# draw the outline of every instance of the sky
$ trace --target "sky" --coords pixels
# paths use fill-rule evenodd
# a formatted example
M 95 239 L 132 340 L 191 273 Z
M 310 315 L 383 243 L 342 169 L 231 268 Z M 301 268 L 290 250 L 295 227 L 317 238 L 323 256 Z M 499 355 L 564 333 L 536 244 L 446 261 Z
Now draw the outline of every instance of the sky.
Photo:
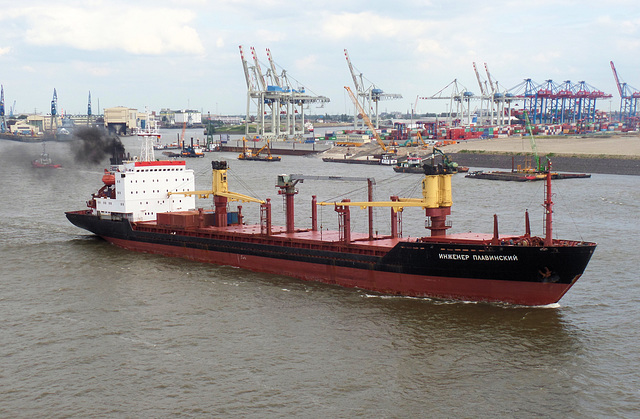
M 59 112 L 86 115 L 88 95 L 91 91 L 93 114 L 106 107 L 125 106 L 140 110 L 195 109 L 213 114 L 240 115 L 246 112 L 246 83 L 238 46 L 254 47 L 264 72 L 268 64 L 266 49 L 270 50 L 277 67 L 310 93 L 331 99 L 322 107 L 311 105 L 306 114 L 331 114 L 352 113 L 353 106 L 343 87 L 354 87 L 344 54 L 346 48 L 357 72 L 363 74 L 367 83 L 390 93 L 401 94 L 404 98 L 380 102 L 380 111 L 444 112 L 449 101 L 417 99 L 434 95 L 456 79 L 461 88 L 479 94 L 479 85 L 472 66 L 475 61 L 482 79 L 486 80 L 485 62 L 492 77 L 504 89 L 513 89 L 529 78 L 536 83 L 582 81 L 614 97 L 599 103 L 601 110 L 619 109 L 620 99 L 609 61 L 613 61 L 621 81 L 640 89 L 640 3 L 636 0 L 555 0 L 503 1 L 434 0 L 430 1 L 326 0 L 233 0 L 219 1 L 191 0 L 169 1 L 160 0 L 0 1 L 0 83 L 4 88 L 7 114 L 15 101 L 15 112 L 49 113 L 54 87 L 57 91 Z

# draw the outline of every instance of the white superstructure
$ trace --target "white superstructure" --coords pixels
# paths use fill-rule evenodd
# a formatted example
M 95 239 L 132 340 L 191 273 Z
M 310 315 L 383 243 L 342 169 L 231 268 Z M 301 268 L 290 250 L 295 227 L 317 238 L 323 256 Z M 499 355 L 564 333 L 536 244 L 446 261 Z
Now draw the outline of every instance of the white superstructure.
M 103 217 L 119 216 L 134 221 L 147 221 L 156 220 L 157 213 L 164 212 L 195 210 L 195 196 L 168 195 L 168 192 L 183 192 L 195 190 L 195 179 L 193 170 L 187 169 L 185 161 L 153 161 L 145 162 L 135 161 L 112 167 L 111 172 L 102 177 L 106 185 L 112 184 L 108 193 L 100 194 L 95 198 L 97 213 Z

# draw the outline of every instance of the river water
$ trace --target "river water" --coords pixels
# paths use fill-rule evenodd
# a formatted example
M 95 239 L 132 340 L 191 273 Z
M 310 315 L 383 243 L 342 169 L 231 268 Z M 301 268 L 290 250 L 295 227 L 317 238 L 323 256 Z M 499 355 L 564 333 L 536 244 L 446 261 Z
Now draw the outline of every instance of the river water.
M 121 250 L 69 224 L 63 212 L 84 208 L 86 199 L 101 186 L 102 165 L 90 166 L 74 162 L 67 143 L 48 143 L 47 150 L 64 168 L 47 171 L 32 169 L 29 162 L 40 155 L 42 145 L 0 141 L 0 320 L 0 417 L 561 417 L 638 417 L 640 402 L 640 283 L 638 278 L 640 177 L 596 174 L 592 178 L 555 181 L 555 232 L 558 237 L 596 241 L 599 245 L 583 277 L 556 306 L 535 308 L 377 296 L 366 292 L 177 259 Z M 418 197 L 420 175 L 397 175 L 388 167 L 324 163 L 317 157 L 283 157 L 281 163 L 241 162 L 230 152 L 187 161 L 198 177 L 197 188 L 209 188 L 211 158 L 225 158 L 230 162 L 229 181 L 231 190 L 273 200 L 275 224 L 283 224 L 281 198 L 274 187 L 277 173 L 294 173 L 376 177 L 375 199 L 386 200 L 392 194 Z M 452 231 L 492 232 L 493 214 L 498 213 L 502 233 L 524 231 L 523 211 L 529 208 L 534 233 L 542 234 L 542 183 L 504 183 L 471 179 L 456 175 L 453 181 Z M 341 199 L 347 191 L 353 199 L 366 199 L 365 183 L 307 181 L 298 185 L 296 225 L 309 227 L 311 194 L 320 200 Z M 406 209 L 403 221 L 405 237 L 425 234 L 422 211 Z M 318 213 L 323 228 L 335 228 L 338 219 L 330 206 Z M 389 210 L 376 210 L 376 231 L 389 232 Z M 366 212 L 353 209 L 354 228 L 366 232 Z M 258 220 L 258 208 L 248 203 L 242 208 L 248 223 Z M 137 154 L 136 139 L 123 139 L 128 151 Z

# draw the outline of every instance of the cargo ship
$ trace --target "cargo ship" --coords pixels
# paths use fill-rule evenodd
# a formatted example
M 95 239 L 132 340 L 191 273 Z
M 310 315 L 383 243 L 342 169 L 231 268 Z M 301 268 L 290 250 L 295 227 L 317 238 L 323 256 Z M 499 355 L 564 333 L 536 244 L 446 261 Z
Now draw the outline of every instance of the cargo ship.
M 294 224 L 294 200 L 298 184 L 306 179 L 341 180 L 330 176 L 278 175 L 276 186 L 285 199 L 285 227 L 272 224 L 270 199 L 263 200 L 230 191 L 227 179 L 227 161 L 212 161 L 212 186 L 210 190 L 196 190 L 193 170 L 187 168 L 184 160 L 154 161 L 114 161 L 102 178 L 103 184 L 87 203 L 88 208 L 65 213 L 71 223 L 125 249 L 183 258 L 366 290 L 380 294 L 468 301 L 496 302 L 520 305 L 545 305 L 556 303 L 576 282 L 583 273 L 596 247 L 596 243 L 553 238 L 552 221 L 551 178 L 547 177 L 545 200 L 545 234 L 539 237 L 531 234 L 527 212 L 522 235 L 504 235 L 499 233 L 496 215 L 492 234 L 470 233 L 447 234 L 451 224 L 446 219 L 452 207 L 451 175 L 443 164 L 425 165 L 421 198 L 392 197 L 389 202 L 363 201 L 318 202 L 313 196 L 311 210 L 311 228 L 299 229 Z M 427 235 L 419 238 L 403 238 L 400 225 L 402 211 L 412 207 L 425 211 Z M 391 231 L 388 235 L 374 234 L 372 207 L 390 207 Z M 369 209 L 369 234 L 351 232 L 351 210 L 353 206 Z M 333 207 L 338 219 L 338 228 L 335 232 L 318 227 L 317 208 L 322 205 Z M 259 223 L 246 223 L 242 205 L 232 208 L 230 202 L 259 204 Z M 196 208 L 195 198 L 212 198 L 212 209 Z

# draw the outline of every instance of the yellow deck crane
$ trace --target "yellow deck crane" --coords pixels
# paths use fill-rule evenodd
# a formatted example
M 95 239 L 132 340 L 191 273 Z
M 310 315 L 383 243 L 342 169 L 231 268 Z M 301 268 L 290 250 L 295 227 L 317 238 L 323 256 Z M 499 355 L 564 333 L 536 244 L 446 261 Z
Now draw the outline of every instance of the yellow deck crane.
M 379 145 L 385 153 L 397 153 L 397 149 L 393 148 L 389 148 L 385 145 L 373 124 L 367 114 L 358 101 L 356 97 L 352 91 L 348 86 L 343 86 L 347 91 L 357 110 L 362 116 L 363 119 L 369 128 L 373 133 L 376 140 Z
M 168 196 L 174 195 L 195 196 L 202 199 L 205 199 L 212 195 L 215 209 L 214 215 L 215 221 L 213 225 L 220 227 L 226 227 L 228 224 L 227 209 L 227 205 L 230 201 L 259 203 L 261 206 L 261 212 L 268 207 L 270 213 L 270 205 L 269 200 L 265 201 L 253 197 L 238 193 L 229 191 L 227 177 L 228 166 L 226 161 L 212 161 L 212 184 L 210 190 L 204 190 L 173 192 L 168 192 Z M 242 218 L 239 205 L 238 210 L 238 215 L 239 223 L 242 224 Z M 199 209 L 201 216 L 204 210 Z M 270 229 L 270 219 L 268 228 Z

